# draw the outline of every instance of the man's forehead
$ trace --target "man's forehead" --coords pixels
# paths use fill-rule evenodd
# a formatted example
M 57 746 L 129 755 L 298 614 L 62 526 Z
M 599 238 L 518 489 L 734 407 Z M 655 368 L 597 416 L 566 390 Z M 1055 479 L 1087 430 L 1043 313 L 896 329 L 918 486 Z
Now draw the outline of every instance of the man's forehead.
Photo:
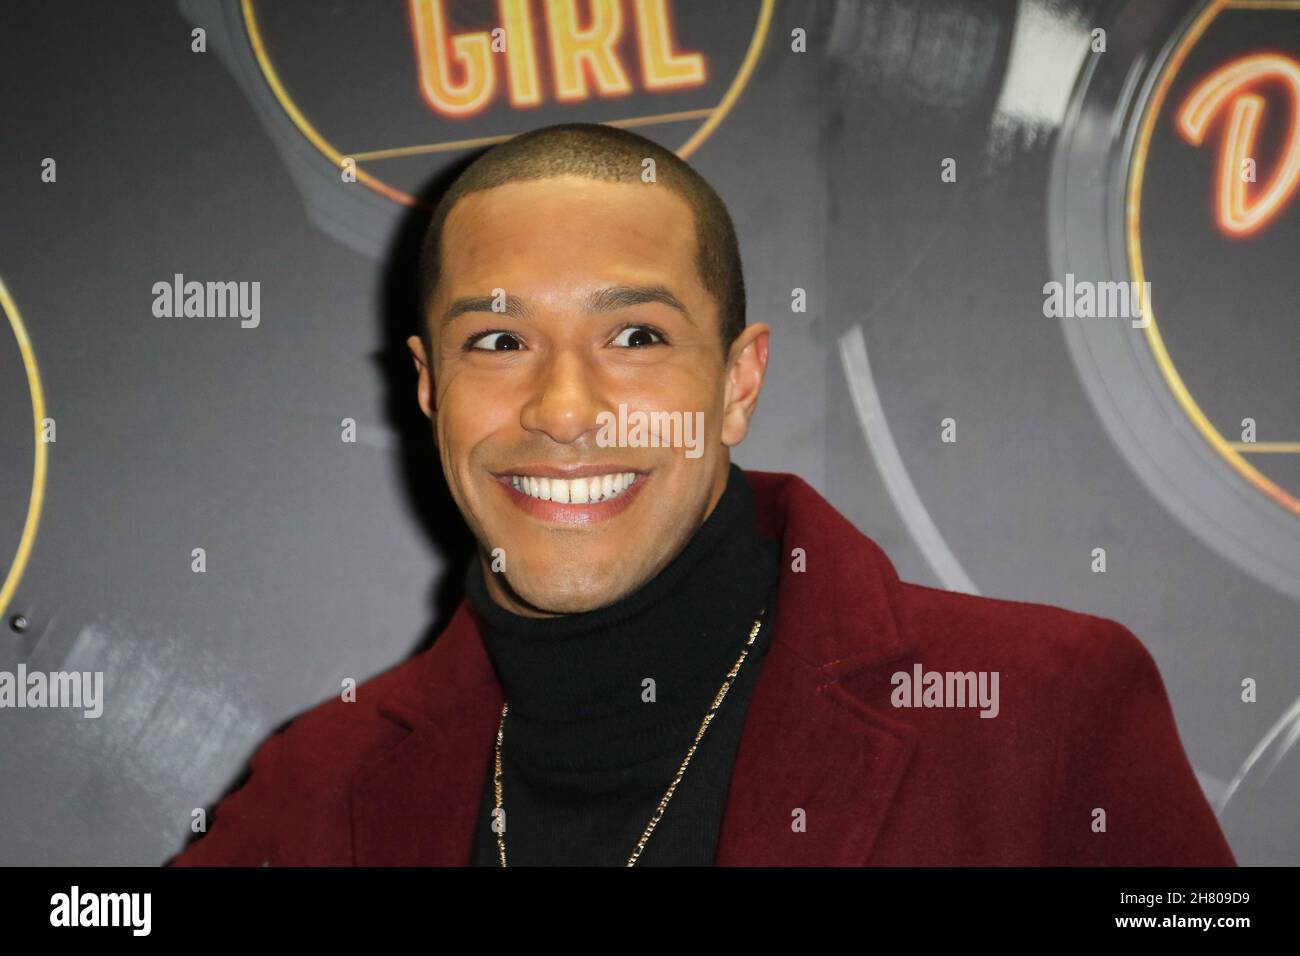
M 487 289 L 502 285 L 504 277 L 557 277 L 568 272 L 573 280 L 595 268 L 624 272 L 624 276 L 605 275 L 606 279 L 653 281 L 674 285 L 683 297 L 702 293 L 695 270 L 696 239 L 693 213 L 683 199 L 667 188 L 652 184 L 609 182 L 576 177 L 560 177 L 507 184 L 467 195 L 453 206 L 445 224 L 442 246 L 442 286 L 449 297 L 481 290 L 466 287 L 488 283 Z
M 516 180 L 469 192 L 456 202 L 453 212 L 465 205 L 493 203 L 524 203 L 551 200 L 569 201 L 572 197 L 583 194 L 600 197 L 602 201 L 638 198 L 648 202 L 661 201 L 678 208 L 686 215 L 690 215 L 689 205 L 675 189 L 663 183 L 626 180 L 610 180 L 578 175 L 569 174 Z
M 681 236 L 694 236 L 694 216 L 686 201 L 672 190 L 661 185 L 597 180 L 581 177 L 566 176 L 509 183 L 468 194 L 455 203 L 444 226 L 444 235 L 462 242 L 498 238 L 526 229 L 531 233 L 550 231 L 578 233 L 616 233 L 662 242 L 671 238 L 675 246 Z

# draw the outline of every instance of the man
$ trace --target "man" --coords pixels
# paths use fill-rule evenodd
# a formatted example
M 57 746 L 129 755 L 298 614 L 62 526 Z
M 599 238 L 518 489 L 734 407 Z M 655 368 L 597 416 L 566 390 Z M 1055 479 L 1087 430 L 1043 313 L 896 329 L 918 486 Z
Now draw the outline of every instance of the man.
M 424 248 L 422 329 L 408 341 L 418 373 L 418 403 L 430 420 L 450 491 L 480 546 L 466 578 L 467 599 L 432 648 L 359 687 L 355 702 L 331 701 L 308 712 L 256 752 L 249 781 L 216 809 L 212 831 L 174 861 L 180 864 L 702 865 L 811 864 L 1233 865 L 1234 860 L 1185 756 L 1153 658 L 1121 624 L 1052 607 L 971 597 L 900 582 L 887 557 L 797 476 L 741 471 L 728 456 L 749 430 L 768 362 L 769 327 L 747 324 L 740 259 L 730 218 L 716 193 L 678 157 L 634 133 L 597 125 L 569 124 L 532 131 L 491 149 L 460 175 L 438 207 Z

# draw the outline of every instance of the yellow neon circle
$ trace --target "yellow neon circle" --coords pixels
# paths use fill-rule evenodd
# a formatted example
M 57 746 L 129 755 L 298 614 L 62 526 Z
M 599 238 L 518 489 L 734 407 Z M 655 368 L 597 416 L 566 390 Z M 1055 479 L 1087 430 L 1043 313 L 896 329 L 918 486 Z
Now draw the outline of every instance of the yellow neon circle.
M 15 556 L 0 588 L 0 617 L 3 615 L 26 568 L 35 539 L 42 507 L 46 480 L 47 450 L 41 434 L 45 408 L 40 376 L 33 349 L 24 324 L 4 282 L 0 278 L 0 307 L 4 312 L 13 331 L 24 364 L 32 403 L 35 443 L 32 485 L 26 517 Z
M 1134 278 L 1140 287 L 1145 278 L 1140 235 L 1141 191 L 1150 144 L 1156 122 L 1169 88 L 1187 56 L 1213 20 L 1227 7 L 1237 5 L 1245 7 L 1259 5 L 1252 2 L 1236 3 L 1232 0 L 1214 0 L 1196 20 L 1174 50 L 1157 83 L 1145 113 L 1135 148 L 1127 197 L 1127 246 Z M 1185 413 L 1209 444 L 1240 474 L 1255 488 L 1280 506 L 1300 516 L 1300 501 L 1255 468 L 1221 434 L 1199 407 L 1181 378 L 1163 342 L 1152 303 L 1144 303 L 1148 322 L 1145 332 L 1148 343 L 1168 386 Z
M 244 20 L 254 55 L 272 91 L 282 108 L 306 139 L 336 167 L 343 168 L 345 156 L 319 133 L 294 102 L 281 81 L 269 57 L 256 20 L 253 0 L 241 0 Z M 708 137 L 726 116 L 749 81 L 766 38 L 776 0 L 763 0 L 749 47 L 732 83 L 718 105 L 711 110 L 691 111 L 690 115 L 706 114 L 706 120 L 677 152 L 682 159 L 688 158 Z M 428 209 L 428 205 L 364 171 L 358 162 L 356 171 L 358 180 L 396 203 Z M 418 148 L 423 152 L 443 152 L 489 145 L 510 139 L 514 133 L 454 141 Z M 688 116 L 683 113 L 633 118 L 607 122 L 612 126 L 636 126 Z M 388 150 L 387 154 L 399 154 L 404 150 Z

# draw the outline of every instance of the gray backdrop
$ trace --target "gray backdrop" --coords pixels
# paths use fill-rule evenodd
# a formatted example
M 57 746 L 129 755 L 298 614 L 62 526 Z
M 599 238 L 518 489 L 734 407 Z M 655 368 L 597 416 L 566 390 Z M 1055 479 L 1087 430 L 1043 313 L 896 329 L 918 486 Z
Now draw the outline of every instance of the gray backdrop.
M 617 49 L 631 92 L 560 101 L 544 57 L 538 106 L 513 103 L 502 58 L 488 61 L 496 84 L 478 113 L 454 115 L 419 83 L 447 51 L 414 45 L 412 6 L 395 2 L 163 0 L 149 3 L 11 2 L 0 38 L 2 96 L 0 306 L 0 670 L 103 672 L 104 715 L 54 709 L 0 709 L 0 863 L 158 864 L 187 839 L 192 808 L 211 805 L 238 777 L 255 746 L 286 719 L 428 646 L 454 606 L 468 541 L 441 483 L 402 342 L 413 326 L 411 257 L 436 191 L 484 145 L 528 128 L 568 120 L 621 122 L 687 155 L 727 200 L 741 236 L 752 319 L 773 325 L 772 362 L 753 433 L 736 457 L 744 467 L 799 473 L 888 551 L 905 580 L 1111 616 L 1134 630 L 1158 659 L 1189 756 L 1243 864 L 1300 862 L 1300 760 L 1291 746 L 1300 734 L 1300 393 L 1295 313 L 1300 206 L 1287 194 L 1249 235 L 1231 236 L 1214 220 L 1223 123 L 1197 145 L 1179 133 L 1175 113 L 1207 75 L 1264 47 L 1300 63 L 1300 11 L 1185 2 L 667 0 L 672 51 L 705 67 L 703 81 L 658 90 L 642 69 L 630 5 Z M 1045 282 L 1135 279 L 1135 228 L 1162 346 L 1123 319 L 1044 316 Z M 260 283 L 260 318 L 155 316 L 153 285 L 184 280 Z M 1293 149 L 1287 88 L 1265 76 L 1254 87 L 1266 104 L 1256 140 L 1256 200 Z M 420 1 L 458 35 L 496 26 L 495 3 Z M 1242 445 L 1243 418 L 1257 422 L 1259 448 Z M 538 50 L 552 29 L 534 3 Z M 345 183 L 338 164 L 350 156 L 362 175 Z M 358 441 L 339 438 L 350 417 Z

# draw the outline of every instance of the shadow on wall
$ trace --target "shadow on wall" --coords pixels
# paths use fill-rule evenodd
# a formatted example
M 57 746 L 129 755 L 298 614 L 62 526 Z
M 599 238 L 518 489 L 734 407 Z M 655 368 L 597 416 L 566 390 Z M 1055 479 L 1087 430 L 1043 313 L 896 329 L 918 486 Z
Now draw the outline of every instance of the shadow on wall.
M 425 530 L 443 562 L 445 572 L 430 591 L 430 623 L 407 659 L 428 649 L 444 629 L 463 598 L 463 578 L 475 551 L 475 542 L 449 492 L 433 440 L 431 426 L 415 401 L 416 375 L 406 339 L 419 331 L 420 315 L 417 286 L 419 256 L 433 209 L 457 175 L 486 149 L 466 157 L 440 172 L 416 195 L 423 205 L 409 208 L 401 219 L 384 261 L 382 274 L 381 335 L 382 347 L 371 358 L 387 386 L 384 404 L 388 427 L 398 436 L 402 482 L 408 508 Z M 246 764 L 238 776 L 208 808 L 209 818 L 215 806 L 246 784 L 251 771 Z M 277 725 L 258 745 L 283 731 L 316 703 Z M 177 856 L 204 834 L 192 834 Z
M 433 208 L 457 176 L 487 148 L 457 161 L 436 175 L 417 195 L 424 207 L 410 207 L 403 216 L 385 260 L 383 275 L 383 350 L 372 357 L 388 387 L 385 404 L 388 423 L 400 442 L 403 483 L 408 504 L 444 560 L 447 572 L 431 593 L 431 624 L 413 653 L 426 650 L 448 622 L 463 597 L 462 580 L 476 545 L 448 490 L 432 436 L 431 426 L 415 402 L 416 374 L 406 339 L 418 332 L 423 321 L 417 291 L 418 260 Z

